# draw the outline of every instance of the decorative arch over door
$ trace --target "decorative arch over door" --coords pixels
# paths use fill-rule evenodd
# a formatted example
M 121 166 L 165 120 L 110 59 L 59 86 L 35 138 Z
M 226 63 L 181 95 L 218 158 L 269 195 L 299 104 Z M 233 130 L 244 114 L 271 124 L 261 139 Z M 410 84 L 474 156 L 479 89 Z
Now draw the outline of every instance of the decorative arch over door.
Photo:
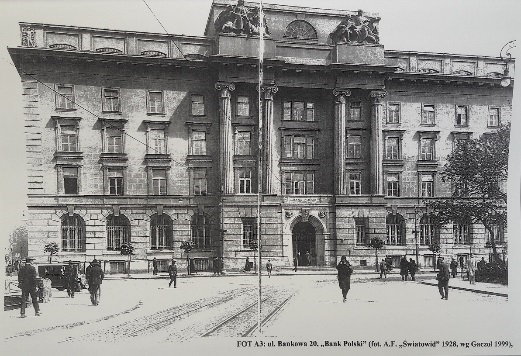
M 324 236 L 324 228 L 321 222 L 317 218 L 310 216 L 306 219 L 299 215 L 290 225 L 292 248 L 292 259 L 296 258 L 299 266 L 315 266 L 324 264 L 325 245 Z

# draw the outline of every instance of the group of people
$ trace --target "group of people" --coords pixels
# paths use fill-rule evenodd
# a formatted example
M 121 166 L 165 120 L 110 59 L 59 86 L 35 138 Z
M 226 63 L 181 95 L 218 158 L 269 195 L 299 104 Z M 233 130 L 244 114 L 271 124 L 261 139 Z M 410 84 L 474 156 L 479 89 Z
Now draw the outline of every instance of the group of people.
M 415 275 L 418 269 L 418 267 L 415 261 L 414 261 L 411 257 L 408 262 L 405 256 L 403 256 L 400 261 L 400 274 L 403 281 L 407 281 L 410 274 L 411 278 L 412 279 L 410 280 L 415 281 Z

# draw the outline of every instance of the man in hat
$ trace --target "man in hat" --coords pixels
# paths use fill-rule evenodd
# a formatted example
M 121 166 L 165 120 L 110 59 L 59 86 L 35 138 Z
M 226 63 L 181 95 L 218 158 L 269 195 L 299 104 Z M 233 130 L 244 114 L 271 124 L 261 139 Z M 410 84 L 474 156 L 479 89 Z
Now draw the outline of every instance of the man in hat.
M 168 269 L 169 276 L 170 278 L 169 287 L 171 287 L 172 281 L 174 284 L 174 288 L 176 288 L 177 269 L 176 262 L 175 260 L 172 260 L 172 262 Z
M 270 277 L 272 272 L 272 268 L 273 268 L 272 264 L 270 260 L 269 259 L 266 265 L 267 272 L 268 274 L 269 279 Z
M 441 298 L 447 300 L 448 298 L 448 287 L 450 275 L 449 266 L 444 262 L 444 258 L 439 256 L 438 261 L 438 267 L 439 271 L 436 278 L 438 281 L 438 287 Z
M 91 301 L 93 305 L 99 305 L 99 289 L 101 284 L 104 277 L 104 273 L 101 267 L 99 262 L 95 259 L 94 259 L 89 266 L 86 271 L 86 277 L 88 282 Z
M 350 278 L 353 270 L 350 264 L 347 260 L 346 256 L 342 256 L 340 262 L 337 266 L 338 273 L 337 278 L 338 278 L 339 286 L 342 292 L 343 302 L 345 302 L 347 294 L 350 288 Z
M 67 288 L 67 293 L 69 297 L 74 298 L 75 288 L 76 290 L 78 279 L 78 275 L 76 267 L 73 263 L 69 260 L 67 268 L 65 272 L 65 277 Z
M 36 317 L 41 315 L 39 308 L 38 300 L 37 295 L 37 273 L 35 268 L 31 263 L 35 260 L 31 257 L 27 257 L 24 266 L 20 270 L 18 274 L 18 278 L 19 286 L 22 291 L 21 313 L 21 317 L 24 318 L 26 317 L 25 312 L 27 299 L 30 294 L 32 302 L 35 312 Z

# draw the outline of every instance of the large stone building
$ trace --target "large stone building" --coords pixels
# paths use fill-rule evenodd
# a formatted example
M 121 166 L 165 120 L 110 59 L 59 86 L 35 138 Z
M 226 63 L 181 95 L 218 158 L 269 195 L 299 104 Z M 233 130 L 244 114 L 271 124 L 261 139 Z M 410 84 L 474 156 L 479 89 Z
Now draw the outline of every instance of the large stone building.
M 456 141 L 491 131 L 511 119 L 512 87 L 500 79 L 513 73 L 513 63 L 492 57 L 386 50 L 379 40 L 378 17 L 374 14 L 265 4 L 264 81 L 258 97 L 259 22 L 255 4 L 213 0 L 204 37 L 122 31 L 29 23 L 20 23 L 22 46 L 8 49 L 22 79 L 27 153 L 29 254 L 45 262 L 44 246 L 51 241 L 59 245 L 57 260 L 89 261 L 94 257 L 103 261 L 107 272 L 126 272 L 128 258 L 120 253 L 121 244 L 130 242 L 134 248 L 131 271 L 146 271 L 155 257 L 163 270 L 173 256 L 184 268 L 187 256 L 180 244 L 189 240 L 193 247 L 188 256 L 196 270 L 210 269 L 215 257 L 223 257 L 225 271 L 244 267 L 246 257 L 253 261 L 257 253 L 250 245 L 257 232 L 257 202 L 260 198 L 260 226 L 262 255 L 278 266 L 291 266 L 296 256 L 300 265 L 332 266 L 340 255 L 346 255 L 355 266 L 374 266 L 374 251 L 366 242 L 378 236 L 386 243 L 380 253 L 398 261 L 400 255 L 416 256 L 421 266 L 432 266 L 433 256 L 427 245 L 439 238 L 442 254 L 465 257 L 471 252 L 488 255 L 486 230 L 480 225 L 456 223 L 437 228 L 430 221 L 424 203 L 430 199 L 451 194 L 450 184 L 441 181 L 439 173 Z M 497 239 L 500 252 L 507 237 L 501 226 Z M 261 166 L 259 171 L 259 125 L 261 129 Z M 260 170 L 262 194 L 256 194 Z M 263 117 L 259 123 L 259 102 Z

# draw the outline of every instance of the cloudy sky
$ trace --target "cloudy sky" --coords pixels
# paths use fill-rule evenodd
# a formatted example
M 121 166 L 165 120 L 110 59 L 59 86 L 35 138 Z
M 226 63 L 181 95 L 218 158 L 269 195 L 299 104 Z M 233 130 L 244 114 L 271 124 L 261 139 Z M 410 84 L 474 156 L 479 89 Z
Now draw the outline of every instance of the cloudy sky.
M 18 76 L 5 48 L 20 45 L 18 22 L 32 22 L 154 32 L 163 32 L 162 28 L 149 11 L 142 0 L 105 0 L 101 1 L 81 0 L 0 0 L 0 99 L 2 103 L 2 129 L 0 133 L 0 162 L 0 237 L 4 241 L 15 226 L 21 224 L 25 201 L 25 162 L 21 89 Z M 380 23 L 381 41 L 386 49 L 498 56 L 501 48 L 505 43 L 519 37 L 520 26 L 521 1 L 515 0 L 478 1 L 474 0 L 448 0 L 428 1 L 412 0 L 386 1 L 368 0 L 274 0 L 269 3 L 352 10 L 362 9 L 366 11 L 379 13 L 382 19 Z M 212 0 L 146 0 L 169 32 L 175 34 L 202 35 Z M 515 194 L 514 207 L 519 208 L 519 181 L 516 177 L 514 184 Z M 514 117 L 519 117 L 519 100 L 515 100 Z M 519 158 L 512 170 L 518 178 Z M 514 130 L 519 131 L 519 124 L 514 121 Z

